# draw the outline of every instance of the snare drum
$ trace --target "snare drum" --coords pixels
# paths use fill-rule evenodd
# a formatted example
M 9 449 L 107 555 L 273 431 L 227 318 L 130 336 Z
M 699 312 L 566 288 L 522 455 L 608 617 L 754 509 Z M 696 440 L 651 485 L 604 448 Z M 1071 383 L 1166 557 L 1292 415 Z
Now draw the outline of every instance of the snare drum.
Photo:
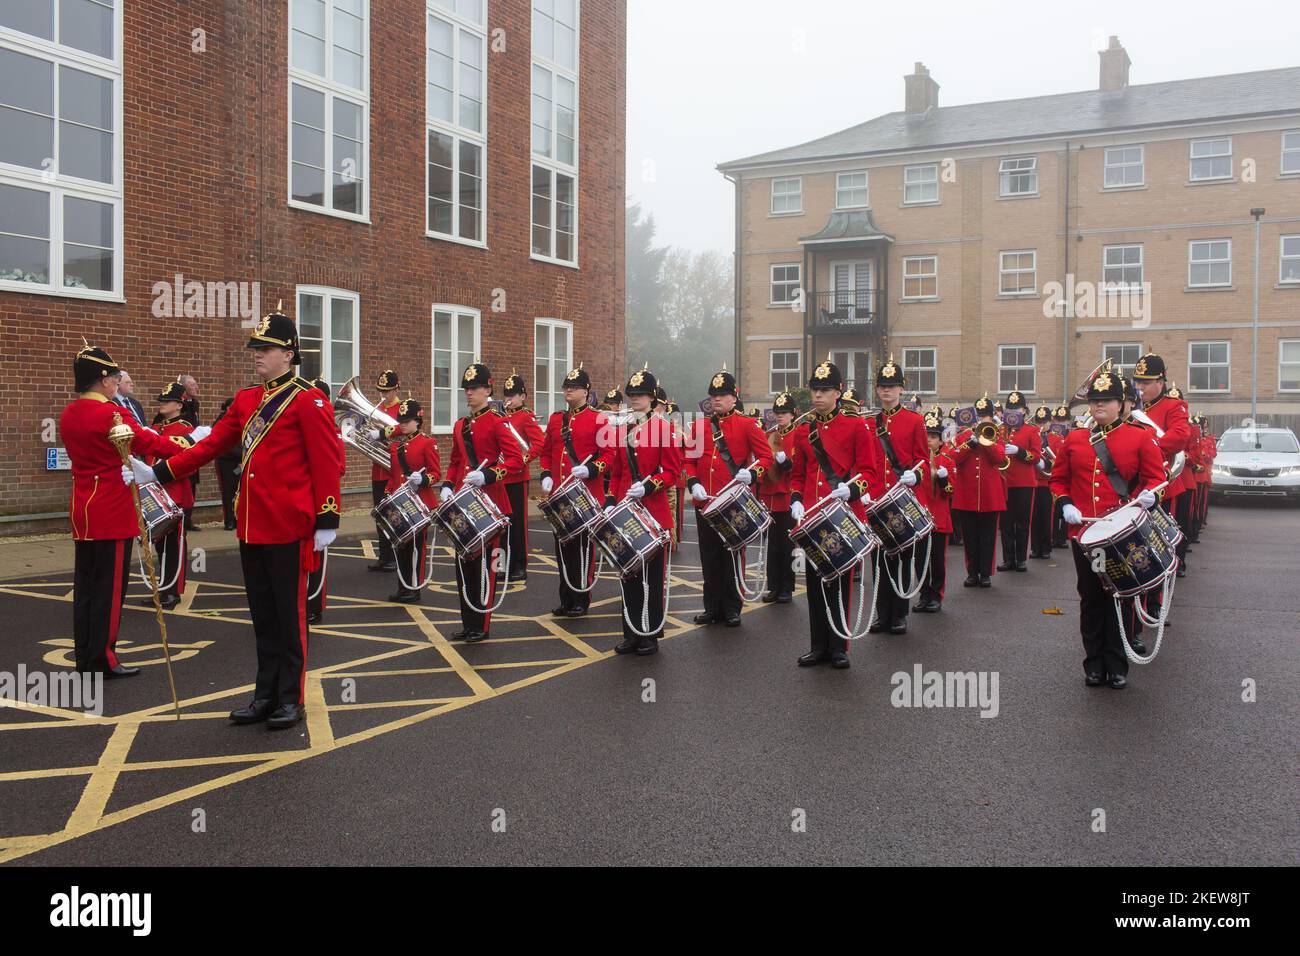
M 184 510 L 177 505 L 160 483 L 150 482 L 139 487 L 140 504 L 146 531 L 151 541 L 158 541 L 167 536 L 184 517 Z
M 433 517 L 451 536 L 453 547 L 461 561 L 467 561 L 479 557 L 489 542 L 500 534 L 510 524 L 495 504 L 480 488 L 466 486 L 445 502 L 434 512 Z
M 600 513 L 591 530 L 594 539 L 625 579 L 641 571 L 643 564 L 657 559 L 672 537 L 638 501 L 626 499 L 607 514 Z
M 591 528 L 594 522 L 600 517 L 602 510 L 599 503 L 583 481 L 570 476 L 547 498 L 539 502 L 539 510 L 552 526 L 560 543 L 565 543 Z
M 772 517 L 746 485 L 734 480 L 720 491 L 700 513 L 722 540 L 727 549 L 734 552 L 741 549 L 759 537 L 771 526 Z
M 1097 572 L 1104 589 L 1120 597 L 1129 597 L 1159 587 L 1178 567 L 1174 548 L 1158 529 L 1149 512 L 1135 504 L 1121 506 L 1092 522 L 1079 537 L 1079 544 L 1090 561 L 1099 550 L 1104 557 L 1104 570 Z
M 934 523 L 931 515 L 920 503 L 911 488 L 898 482 L 881 497 L 867 506 L 866 513 L 868 524 L 881 541 L 887 555 L 892 556 L 919 542 L 933 531 Z
M 404 544 L 428 527 L 432 520 L 431 512 L 419 496 L 417 491 L 404 484 L 378 504 L 372 511 L 372 515 L 388 538 L 395 543 Z
M 882 544 L 873 532 L 862 527 L 846 504 L 838 499 L 827 498 L 808 511 L 800 522 L 790 533 L 791 540 L 804 550 L 806 559 L 822 581 L 832 581 L 854 570 L 862 560 L 870 556 Z

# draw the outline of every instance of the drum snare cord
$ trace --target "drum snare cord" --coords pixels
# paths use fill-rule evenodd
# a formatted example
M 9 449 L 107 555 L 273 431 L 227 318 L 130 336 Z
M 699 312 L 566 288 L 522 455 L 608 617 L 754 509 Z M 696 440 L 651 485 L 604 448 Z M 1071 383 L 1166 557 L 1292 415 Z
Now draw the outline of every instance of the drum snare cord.
M 858 588 L 858 609 L 852 629 L 849 630 L 843 595 L 836 580 L 835 591 L 841 619 L 848 633 L 840 630 L 835 621 L 828 602 L 826 602 L 826 616 L 832 632 L 841 640 L 851 641 L 860 639 L 867 634 L 875 620 L 876 612 L 876 600 L 878 592 L 880 576 L 878 572 L 871 575 L 873 580 L 871 606 L 871 614 L 866 628 L 860 630 L 862 618 L 866 605 L 864 601 L 866 578 L 871 562 L 866 556 L 858 562 L 861 577 Z M 818 582 L 825 596 L 825 580 Z
M 477 606 L 467 593 L 465 575 L 461 574 L 461 593 L 468 607 L 477 614 L 490 614 L 495 612 L 501 607 L 508 592 L 510 580 L 507 572 L 500 594 L 495 603 L 488 607 L 490 589 L 495 581 L 495 569 L 489 567 L 488 550 L 485 542 L 480 557 L 480 596 L 483 606 Z M 507 532 L 506 536 L 505 568 L 509 568 L 511 552 L 509 537 Z
M 918 577 L 916 566 L 916 544 L 910 545 L 911 555 L 909 565 L 909 578 L 913 583 L 912 589 L 905 591 L 902 583 L 904 570 L 900 560 L 897 578 L 885 568 L 886 576 L 896 595 L 901 599 L 910 600 L 919 593 L 927 577 L 931 558 L 931 535 L 927 532 L 926 539 L 926 553 L 921 572 Z M 881 564 L 885 564 L 885 558 L 882 550 L 879 560 Z
M 761 534 L 757 542 L 757 546 L 762 557 L 755 565 L 757 576 L 757 589 L 751 589 L 748 584 L 748 568 L 745 564 L 745 555 L 749 545 L 737 548 L 731 552 L 733 567 L 739 592 L 745 602 L 753 603 L 760 599 L 765 590 L 767 555 L 767 547 L 770 531 L 770 527 Z
M 1146 613 L 1139 598 L 1143 595 L 1137 595 L 1132 598 L 1137 617 L 1145 624 L 1157 628 L 1155 640 L 1150 654 L 1144 657 L 1136 653 L 1130 646 L 1124 625 L 1121 610 L 1122 599 L 1117 596 L 1113 598 L 1123 648 L 1130 662 L 1137 664 L 1149 664 L 1154 660 L 1159 651 L 1172 600 L 1176 575 L 1171 573 L 1167 577 L 1162 586 L 1162 600 L 1160 613 L 1153 617 Z
M 649 589 L 647 566 L 644 556 L 641 560 L 641 573 L 643 596 L 641 622 L 643 630 L 637 628 L 628 615 L 625 587 L 627 582 L 620 579 L 620 588 L 624 589 L 623 612 L 624 620 L 630 630 L 639 637 L 648 638 L 654 637 L 664 630 L 669 612 L 671 569 L 672 564 L 671 539 L 664 547 L 666 558 L 664 581 L 664 590 L 663 613 L 659 626 L 654 630 L 649 630 L 649 610 L 648 605 Z
M 179 532 L 180 537 L 177 550 L 178 554 L 177 565 L 170 580 L 164 584 L 159 583 L 159 594 L 174 587 L 178 579 L 181 565 L 186 558 L 186 546 L 184 526 L 182 520 Z M 154 547 L 154 542 L 150 539 L 137 553 L 137 562 L 141 579 L 147 585 L 149 580 L 144 567 L 143 558 L 143 547 Z M 165 548 L 159 547 L 155 548 L 158 557 L 158 578 L 160 582 L 165 578 Z

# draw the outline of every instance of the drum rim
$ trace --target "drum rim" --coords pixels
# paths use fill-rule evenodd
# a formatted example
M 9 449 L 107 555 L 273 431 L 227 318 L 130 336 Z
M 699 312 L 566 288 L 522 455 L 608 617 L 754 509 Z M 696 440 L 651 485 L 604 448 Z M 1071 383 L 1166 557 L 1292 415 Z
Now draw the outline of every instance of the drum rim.
M 1101 546 L 1112 543 L 1121 535 L 1139 526 L 1141 520 L 1144 516 L 1146 521 L 1153 526 L 1155 534 L 1163 540 L 1167 540 L 1151 520 L 1146 510 L 1134 505 L 1123 504 L 1100 516 L 1081 531 L 1078 539 L 1082 547 Z M 1099 526 L 1098 522 L 1111 517 L 1128 508 L 1134 508 L 1133 513 L 1139 520 L 1124 526 L 1104 539 L 1086 542 L 1083 540 L 1086 535 Z
M 746 491 L 753 495 L 752 489 L 734 478 L 716 494 L 711 502 L 702 509 L 703 514 L 707 514 L 720 507 L 726 502 L 739 497 Z

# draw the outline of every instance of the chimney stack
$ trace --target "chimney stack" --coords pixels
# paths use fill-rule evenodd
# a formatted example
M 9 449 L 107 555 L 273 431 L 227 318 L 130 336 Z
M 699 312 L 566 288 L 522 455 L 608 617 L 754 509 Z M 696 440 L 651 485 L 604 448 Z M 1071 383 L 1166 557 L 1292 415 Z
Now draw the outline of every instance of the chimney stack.
M 1129 86 L 1129 69 L 1131 62 L 1126 51 L 1119 42 L 1118 37 L 1111 35 L 1107 49 L 1099 51 L 1100 63 L 1100 89 L 1102 93 L 1121 92 Z
M 908 116 L 924 114 L 930 110 L 938 107 L 938 97 L 939 85 L 932 79 L 928 70 L 919 60 L 915 65 L 913 74 L 905 76 L 905 111 Z

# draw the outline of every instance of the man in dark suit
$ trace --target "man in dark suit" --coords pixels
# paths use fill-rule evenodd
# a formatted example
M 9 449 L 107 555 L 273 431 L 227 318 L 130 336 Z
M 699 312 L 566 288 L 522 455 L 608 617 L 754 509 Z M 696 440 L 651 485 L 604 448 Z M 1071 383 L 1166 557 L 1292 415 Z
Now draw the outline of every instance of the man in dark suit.
M 134 384 L 129 374 L 123 369 L 119 383 L 119 391 L 115 402 L 130 411 L 139 425 L 144 426 L 144 411 L 142 405 L 134 398 L 133 391 Z

